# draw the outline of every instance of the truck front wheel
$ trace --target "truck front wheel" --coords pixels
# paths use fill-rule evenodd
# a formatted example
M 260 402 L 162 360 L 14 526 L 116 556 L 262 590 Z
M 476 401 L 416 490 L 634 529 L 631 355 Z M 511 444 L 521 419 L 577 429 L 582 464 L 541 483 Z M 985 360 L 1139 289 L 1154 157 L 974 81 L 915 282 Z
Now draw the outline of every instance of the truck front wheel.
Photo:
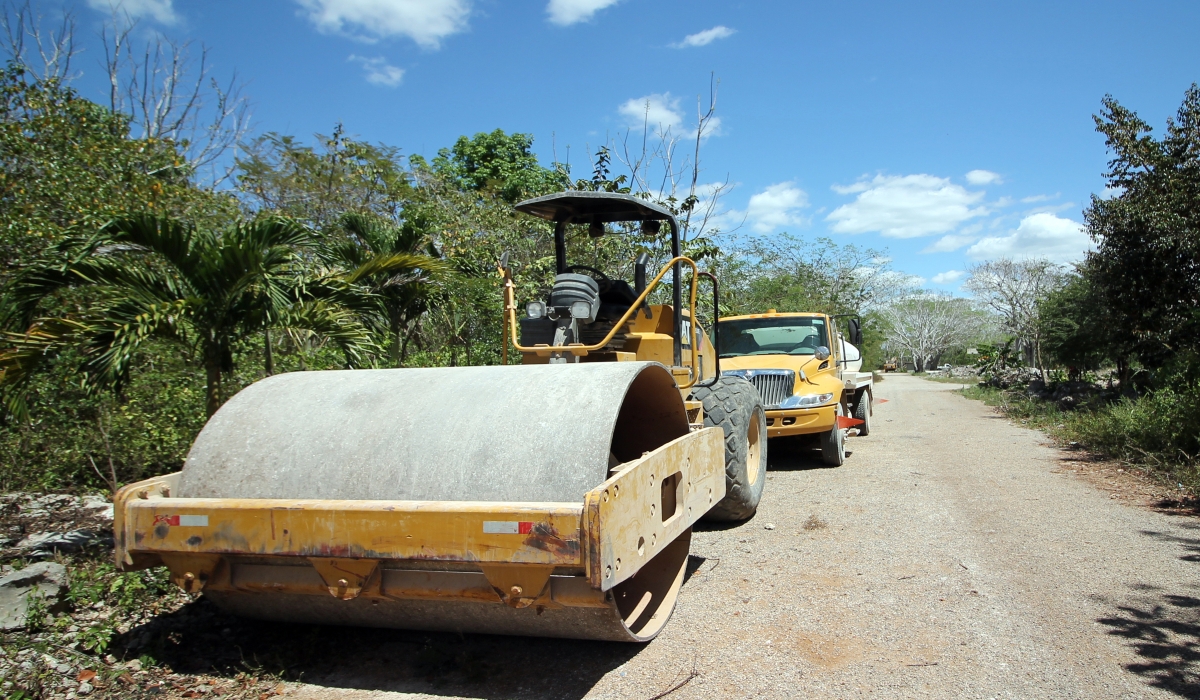
M 845 460 L 845 433 L 836 419 L 833 428 L 829 431 L 820 435 L 820 444 L 823 462 L 830 466 L 841 466 Z M 839 403 L 836 410 L 836 416 L 841 417 L 843 413 L 842 407 Z
M 858 436 L 861 437 L 869 435 L 871 422 L 871 396 L 869 392 L 863 391 L 856 402 L 853 415 L 855 419 L 862 421 L 858 426 Z

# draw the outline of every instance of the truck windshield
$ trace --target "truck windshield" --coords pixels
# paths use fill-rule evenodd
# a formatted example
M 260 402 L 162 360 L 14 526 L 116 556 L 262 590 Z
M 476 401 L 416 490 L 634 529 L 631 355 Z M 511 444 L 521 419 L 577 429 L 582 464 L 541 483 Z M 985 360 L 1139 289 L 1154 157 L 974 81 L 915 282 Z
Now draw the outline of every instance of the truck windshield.
M 802 317 L 771 317 L 763 318 L 720 321 L 720 342 L 719 353 L 721 357 L 729 357 L 776 354 L 803 355 L 814 355 L 817 347 L 828 345 L 826 328 L 824 318 Z

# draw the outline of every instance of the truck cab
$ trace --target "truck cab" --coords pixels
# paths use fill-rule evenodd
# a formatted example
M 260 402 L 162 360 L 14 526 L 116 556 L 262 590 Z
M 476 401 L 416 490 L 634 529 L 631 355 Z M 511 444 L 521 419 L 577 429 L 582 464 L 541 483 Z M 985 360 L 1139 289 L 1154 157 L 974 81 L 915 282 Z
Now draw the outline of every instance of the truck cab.
M 853 428 L 859 436 L 869 434 L 873 391 L 871 374 L 861 372 L 861 355 L 852 340 L 861 342 L 861 331 L 857 318 L 852 319 L 848 325 L 849 339 L 837 329 L 833 317 L 819 313 L 780 313 L 773 309 L 765 313 L 720 318 L 716 334 L 722 374 L 740 376 L 753 383 L 760 393 L 766 414 L 768 437 L 815 435 L 820 438 L 824 461 L 839 466 L 845 457 L 844 442 L 847 430 Z

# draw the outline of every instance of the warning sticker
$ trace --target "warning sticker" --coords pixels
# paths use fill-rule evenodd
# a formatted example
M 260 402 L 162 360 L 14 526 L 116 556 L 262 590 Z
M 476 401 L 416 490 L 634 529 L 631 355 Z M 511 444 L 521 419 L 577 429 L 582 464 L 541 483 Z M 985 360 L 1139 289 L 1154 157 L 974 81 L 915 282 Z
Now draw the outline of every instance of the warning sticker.
M 533 522 L 508 521 L 483 521 L 483 532 L 486 534 L 529 534 L 532 530 Z
M 208 527 L 208 515 L 156 515 L 154 521 L 154 525 L 165 524 L 170 526 L 199 527 Z

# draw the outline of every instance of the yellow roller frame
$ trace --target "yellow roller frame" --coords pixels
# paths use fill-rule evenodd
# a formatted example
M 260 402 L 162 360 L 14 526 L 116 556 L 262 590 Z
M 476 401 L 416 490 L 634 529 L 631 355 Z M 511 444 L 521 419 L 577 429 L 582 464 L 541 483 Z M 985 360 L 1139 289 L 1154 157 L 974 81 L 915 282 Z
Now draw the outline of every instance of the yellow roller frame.
M 129 571 L 165 563 L 175 584 L 192 593 L 207 588 L 331 595 L 340 599 L 370 596 L 498 601 L 516 607 L 538 604 L 602 606 L 602 593 L 631 577 L 656 554 L 678 538 L 725 495 L 724 440 L 719 427 L 693 431 L 614 469 L 611 478 L 585 495 L 582 503 L 544 503 L 178 498 L 180 472 L 125 486 L 115 496 L 116 564 Z M 492 590 L 475 585 L 445 586 L 445 576 L 454 571 L 482 572 Z M 230 572 L 230 561 L 243 561 L 245 575 L 235 579 Z M 424 586 L 418 566 L 443 583 Z M 400 581 L 406 582 L 385 589 L 381 581 Z M 555 588 L 550 585 L 552 573 L 560 574 Z M 561 575 L 577 576 L 573 585 Z

